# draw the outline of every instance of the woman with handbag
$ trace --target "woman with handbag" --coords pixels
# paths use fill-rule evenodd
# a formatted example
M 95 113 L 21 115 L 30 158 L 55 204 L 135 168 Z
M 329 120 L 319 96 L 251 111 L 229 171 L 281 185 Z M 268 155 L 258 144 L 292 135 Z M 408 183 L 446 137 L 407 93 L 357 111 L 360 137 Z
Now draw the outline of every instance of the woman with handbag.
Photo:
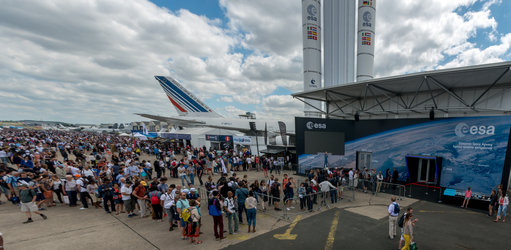
M 405 244 L 402 250 L 410 250 L 411 248 L 411 242 L 413 242 L 413 223 L 411 218 L 413 217 L 412 213 L 407 213 L 404 220 L 403 227 L 404 231 L 403 232 L 403 237 L 405 240 Z

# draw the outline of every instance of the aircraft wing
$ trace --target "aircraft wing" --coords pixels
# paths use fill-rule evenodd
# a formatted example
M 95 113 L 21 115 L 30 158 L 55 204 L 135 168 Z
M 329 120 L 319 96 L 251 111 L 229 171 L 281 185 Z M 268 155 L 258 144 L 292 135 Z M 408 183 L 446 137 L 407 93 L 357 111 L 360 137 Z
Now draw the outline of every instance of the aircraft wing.
M 186 127 L 187 126 L 201 126 L 199 125 L 205 126 L 204 122 L 187 119 L 183 119 L 172 117 L 167 117 L 155 115 L 147 114 L 136 113 L 136 114 L 141 116 L 147 118 L 164 122 L 168 123 L 173 125 Z

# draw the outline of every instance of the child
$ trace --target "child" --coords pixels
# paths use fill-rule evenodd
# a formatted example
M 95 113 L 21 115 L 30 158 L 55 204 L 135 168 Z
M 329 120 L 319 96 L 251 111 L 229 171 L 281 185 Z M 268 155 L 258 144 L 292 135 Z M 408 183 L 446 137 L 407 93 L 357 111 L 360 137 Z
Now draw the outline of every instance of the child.
M 27 216 L 28 220 L 22 223 L 25 224 L 33 222 L 32 218 L 31 217 L 31 212 L 32 212 L 39 215 L 45 220 L 47 219 L 47 216 L 39 212 L 35 202 L 37 195 L 34 190 L 28 188 L 27 184 L 22 184 L 20 187 L 20 192 L 21 210 L 23 213 L 24 211 Z
M 200 236 L 200 222 L 201 216 L 199 212 L 199 206 L 196 200 L 190 200 L 190 207 L 188 208 L 190 211 L 190 217 L 189 222 L 185 223 L 187 224 L 187 235 L 190 239 L 190 243 L 200 244 L 203 242 L 197 238 Z
M 494 220 L 494 222 L 498 222 L 502 217 L 502 222 L 505 222 L 506 218 L 506 213 L 507 207 L 509 203 L 509 199 L 507 195 L 501 194 L 501 196 L 499 198 L 499 206 L 496 220 Z
M 470 187 L 469 186 L 465 193 L 465 197 L 462 205 L 461 208 L 467 208 L 469 201 L 472 195 L 472 192 Z
M 300 201 L 300 208 L 303 212 L 305 209 L 306 204 L 305 199 L 306 193 L 305 184 L 303 183 L 301 183 L 299 188 L 298 190 L 298 194 Z
M 121 190 L 118 184 L 119 183 L 114 183 L 113 190 L 113 198 L 115 206 L 116 214 L 117 216 L 122 210 L 122 199 Z

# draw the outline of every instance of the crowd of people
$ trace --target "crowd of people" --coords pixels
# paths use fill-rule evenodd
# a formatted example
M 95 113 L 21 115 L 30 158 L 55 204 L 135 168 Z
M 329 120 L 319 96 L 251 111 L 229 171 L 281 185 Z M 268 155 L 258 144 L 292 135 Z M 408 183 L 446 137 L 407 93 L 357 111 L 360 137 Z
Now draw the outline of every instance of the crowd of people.
M 214 221 L 216 239 L 223 239 L 223 216 L 227 217 L 229 233 L 235 234 L 245 219 L 249 226 L 248 232 L 256 232 L 256 218 L 258 205 L 263 211 L 272 206 L 276 211 L 294 209 L 295 192 L 299 198 L 301 210 L 312 210 L 313 204 L 317 204 L 317 192 L 326 192 L 332 188 L 332 202 L 337 202 L 337 196 L 342 197 L 342 193 L 337 193 L 340 182 L 339 174 L 335 173 L 325 176 L 318 171 L 306 181 L 297 184 L 293 177 L 284 176 L 281 181 L 273 175 L 281 172 L 276 160 L 270 157 L 254 157 L 249 151 L 239 154 L 229 151 L 221 153 L 204 148 L 182 147 L 112 135 L 73 131 L 2 129 L 0 133 L 0 192 L 11 202 L 18 205 L 27 217 L 25 224 L 34 222 L 33 214 L 40 215 L 43 220 L 48 218 L 42 211 L 62 203 L 85 211 L 91 206 L 104 209 L 106 213 L 111 213 L 118 217 L 123 214 L 130 218 L 138 215 L 143 218 L 151 216 L 154 221 L 161 221 L 167 216 L 170 232 L 177 228 L 183 237 L 196 244 L 200 244 L 199 235 L 202 216 L 200 206 L 206 206 Z M 251 170 L 263 171 L 265 179 L 249 182 L 246 173 L 241 179 L 236 173 Z M 179 178 L 181 185 L 169 184 L 169 178 Z M 207 180 L 203 181 L 203 175 L 207 175 Z M 214 183 L 213 177 L 218 178 Z

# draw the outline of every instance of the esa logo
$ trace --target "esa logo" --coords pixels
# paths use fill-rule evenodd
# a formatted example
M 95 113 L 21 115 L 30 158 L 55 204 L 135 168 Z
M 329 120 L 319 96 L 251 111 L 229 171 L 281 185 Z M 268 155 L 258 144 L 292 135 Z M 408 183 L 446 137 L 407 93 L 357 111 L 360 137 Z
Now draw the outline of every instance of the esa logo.
M 315 123 L 311 121 L 310 121 L 306 123 L 306 128 L 310 130 L 315 129 L 326 129 L 326 127 L 327 127 L 325 123 Z
M 470 126 L 465 123 L 458 123 L 455 129 L 455 134 L 459 137 L 464 137 L 464 136 L 469 134 L 474 135 L 494 135 L 495 133 L 495 126 L 491 125 L 487 126 L 475 126 L 477 125 Z
M 317 12 L 317 8 L 313 5 L 311 4 L 307 7 L 307 11 L 309 15 L 308 17 L 307 15 L 307 19 L 311 21 L 318 21 L 318 18 L 316 16 Z
M 363 13 L 363 18 L 362 16 L 364 23 L 363 21 L 363 26 L 366 27 L 370 27 L 373 25 L 371 24 L 372 18 L 372 14 L 368 11 L 367 11 Z

